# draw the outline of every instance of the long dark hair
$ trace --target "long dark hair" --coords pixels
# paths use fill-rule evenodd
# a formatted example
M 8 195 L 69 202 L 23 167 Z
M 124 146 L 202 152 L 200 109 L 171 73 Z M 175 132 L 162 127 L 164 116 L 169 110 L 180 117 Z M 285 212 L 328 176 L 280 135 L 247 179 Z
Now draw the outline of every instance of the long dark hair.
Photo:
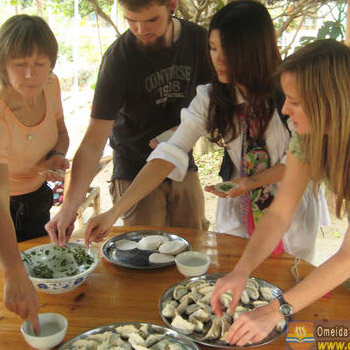
M 236 113 L 240 110 L 236 95 L 237 84 L 246 88 L 247 92 L 246 100 L 247 104 L 248 118 L 254 117 L 258 132 L 254 138 L 250 140 L 251 144 L 261 139 L 272 116 L 274 108 L 272 95 L 275 83 L 274 72 L 281 60 L 277 45 L 276 36 L 271 18 L 266 8 L 261 3 L 251 0 L 239 0 L 230 3 L 218 11 L 212 18 L 209 29 L 209 36 L 212 30 L 219 30 L 222 46 L 225 56 L 230 82 L 229 84 L 220 83 L 215 75 L 210 94 L 209 117 L 207 127 L 210 141 L 222 145 L 229 142 L 238 137 L 242 125 L 240 116 Z

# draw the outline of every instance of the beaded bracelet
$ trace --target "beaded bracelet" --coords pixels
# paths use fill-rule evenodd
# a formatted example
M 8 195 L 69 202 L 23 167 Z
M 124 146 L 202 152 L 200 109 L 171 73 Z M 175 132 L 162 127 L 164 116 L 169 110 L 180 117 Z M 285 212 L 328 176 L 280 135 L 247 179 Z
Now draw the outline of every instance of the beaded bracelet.
M 58 155 L 65 157 L 65 154 L 63 152 L 55 150 L 52 150 L 48 152 L 45 158 L 46 161 L 50 159 L 52 157 Z

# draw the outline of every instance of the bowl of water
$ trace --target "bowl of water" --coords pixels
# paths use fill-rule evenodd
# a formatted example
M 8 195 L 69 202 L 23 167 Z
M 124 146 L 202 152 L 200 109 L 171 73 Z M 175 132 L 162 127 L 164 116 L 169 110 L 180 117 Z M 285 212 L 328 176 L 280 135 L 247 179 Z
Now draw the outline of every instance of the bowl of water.
M 196 251 L 187 251 L 177 255 L 175 258 L 175 262 L 179 272 L 188 277 L 204 275 L 206 273 L 209 267 L 211 261 L 210 257 L 206 254 L 202 252 Z
M 53 348 L 60 343 L 61 343 L 65 336 L 67 331 L 68 323 L 67 319 L 63 315 L 56 313 L 43 313 L 39 314 L 40 332 L 37 336 L 34 332 L 31 321 L 27 320 L 21 325 L 21 332 L 24 338 L 29 345 L 35 349 L 44 350 L 52 349 Z

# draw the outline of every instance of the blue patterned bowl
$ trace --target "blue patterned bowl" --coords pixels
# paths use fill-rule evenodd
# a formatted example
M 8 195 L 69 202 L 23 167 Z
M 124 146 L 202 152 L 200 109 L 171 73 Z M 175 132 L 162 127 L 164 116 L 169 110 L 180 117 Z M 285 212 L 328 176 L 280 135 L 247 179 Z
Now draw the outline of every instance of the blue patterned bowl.
M 98 263 L 98 255 L 96 251 L 92 249 L 90 254 L 88 255 L 84 246 L 77 243 L 68 243 L 66 248 L 61 248 L 52 243 L 32 248 L 22 252 L 22 259 L 30 279 L 38 291 L 48 294 L 59 294 L 68 292 L 76 288 L 83 283 L 88 276 L 94 270 Z

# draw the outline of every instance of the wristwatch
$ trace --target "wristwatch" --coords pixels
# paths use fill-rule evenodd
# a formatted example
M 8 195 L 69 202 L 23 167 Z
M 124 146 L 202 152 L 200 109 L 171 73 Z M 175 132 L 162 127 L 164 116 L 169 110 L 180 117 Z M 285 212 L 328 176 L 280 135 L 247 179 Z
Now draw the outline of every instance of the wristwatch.
M 287 322 L 292 321 L 293 317 L 293 310 L 292 306 L 288 303 L 286 301 L 283 296 L 283 294 L 277 296 L 277 300 L 278 300 L 280 305 L 279 308 L 279 309 L 281 313 L 284 317 Z

